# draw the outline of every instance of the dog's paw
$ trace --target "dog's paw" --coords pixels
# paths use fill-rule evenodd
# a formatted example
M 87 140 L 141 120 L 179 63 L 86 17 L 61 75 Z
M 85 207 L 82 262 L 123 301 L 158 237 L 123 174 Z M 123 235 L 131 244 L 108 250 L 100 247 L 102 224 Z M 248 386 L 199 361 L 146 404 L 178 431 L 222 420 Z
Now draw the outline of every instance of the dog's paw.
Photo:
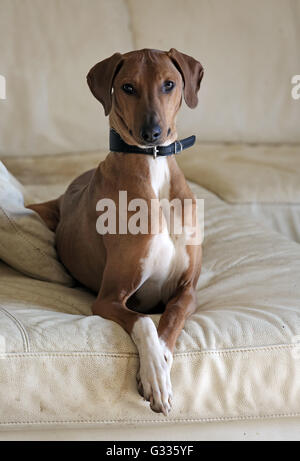
M 168 353 L 167 356 L 162 348 L 158 351 L 149 351 L 146 358 L 145 356 L 141 361 L 140 368 L 137 374 L 137 385 L 139 394 L 146 400 L 150 402 L 150 408 L 156 412 L 163 413 L 166 417 L 172 408 L 172 388 L 170 376 L 170 373 L 172 361 Z
M 151 409 L 156 412 L 162 412 L 166 417 L 172 406 L 172 389 L 170 376 L 170 372 L 172 364 L 172 355 L 162 340 L 158 337 L 157 330 L 153 322 L 150 318 L 143 317 L 136 322 L 132 331 L 132 338 L 138 348 L 140 360 L 140 368 L 137 377 L 137 384 L 139 393 L 143 396 L 145 400 L 149 401 Z

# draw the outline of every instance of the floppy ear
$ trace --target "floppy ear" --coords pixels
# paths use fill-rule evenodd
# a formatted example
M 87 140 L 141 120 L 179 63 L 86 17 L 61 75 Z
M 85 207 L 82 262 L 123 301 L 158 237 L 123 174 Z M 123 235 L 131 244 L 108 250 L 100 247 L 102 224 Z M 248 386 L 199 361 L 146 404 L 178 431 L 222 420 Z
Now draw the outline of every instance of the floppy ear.
M 123 59 L 121 53 L 114 53 L 111 57 L 104 60 L 96 64 L 89 72 L 87 76 L 87 82 L 92 93 L 101 103 L 104 107 L 105 115 L 108 115 L 110 113 L 112 104 L 112 87 L 114 78 L 121 66 Z
M 173 48 L 168 52 L 168 55 L 181 74 L 184 82 L 184 98 L 187 105 L 191 108 L 195 108 L 198 103 L 198 99 L 197 94 L 200 88 L 201 81 L 203 77 L 204 70 L 200 62 L 189 56 L 180 52 Z

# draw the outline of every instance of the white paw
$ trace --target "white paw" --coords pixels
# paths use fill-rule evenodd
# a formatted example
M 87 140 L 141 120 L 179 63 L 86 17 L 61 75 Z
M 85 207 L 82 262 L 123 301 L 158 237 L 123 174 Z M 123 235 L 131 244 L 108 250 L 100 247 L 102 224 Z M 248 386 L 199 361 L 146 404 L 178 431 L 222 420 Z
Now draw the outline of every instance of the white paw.
M 150 408 L 156 412 L 162 412 L 166 417 L 172 407 L 172 389 L 170 375 L 171 368 L 165 357 L 162 347 L 160 350 L 150 350 L 141 357 L 140 358 L 140 368 L 137 376 L 137 380 L 139 393 L 143 396 L 145 400 L 150 401 Z
M 156 327 L 150 318 L 143 317 L 136 322 L 133 329 L 132 337 L 138 349 L 140 358 L 140 366 L 137 376 L 138 392 L 148 401 L 150 401 L 150 408 L 156 412 L 162 412 L 166 417 L 172 406 L 172 390 L 170 374 L 172 363 L 172 355 L 164 343 L 158 337 Z
M 163 351 L 164 357 L 170 369 L 170 371 L 173 363 L 173 355 L 169 349 L 164 341 L 160 338 L 159 337 L 159 342 L 161 346 Z

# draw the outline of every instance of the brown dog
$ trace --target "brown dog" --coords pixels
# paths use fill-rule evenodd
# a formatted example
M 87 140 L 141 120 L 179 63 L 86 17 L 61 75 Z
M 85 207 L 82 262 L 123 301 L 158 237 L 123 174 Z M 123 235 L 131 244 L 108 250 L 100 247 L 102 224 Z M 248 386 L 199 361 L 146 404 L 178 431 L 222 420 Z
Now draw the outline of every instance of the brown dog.
M 85 173 L 73 181 L 63 196 L 50 202 L 29 206 L 37 211 L 52 230 L 56 230 L 56 244 L 59 257 L 75 279 L 99 294 L 92 307 L 94 314 L 119 323 L 131 336 L 139 352 L 140 366 L 137 376 L 138 390 L 150 404 L 152 410 L 166 414 L 170 411 L 172 396 L 170 376 L 174 346 L 187 318 L 196 309 L 195 288 L 199 277 L 201 264 L 201 245 L 191 245 L 186 231 L 178 237 L 168 226 L 162 205 L 155 214 L 147 215 L 149 222 L 159 219 L 159 230 L 154 233 L 122 233 L 119 226 L 116 233 L 99 234 L 96 229 L 97 218 L 102 215 L 97 204 L 101 198 L 111 199 L 116 205 L 117 216 L 119 212 L 119 191 L 127 191 L 128 200 L 143 199 L 150 207 L 152 199 L 178 199 L 182 204 L 185 199 L 191 199 L 194 217 L 195 200 L 173 155 L 154 158 L 148 155 L 138 155 L 134 153 L 110 152 L 105 160 L 96 169 Z M 177 138 L 175 118 L 182 102 L 182 93 L 188 106 L 194 108 L 198 103 L 197 95 L 203 74 L 203 68 L 198 61 L 173 49 L 168 52 L 145 49 L 124 54 L 117 53 L 92 67 L 86 79 L 94 96 L 101 102 L 110 121 L 110 126 L 128 145 L 142 148 L 171 145 Z M 156 308 L 163 305 L 163 310 L 157 330 L 149 315 Z M 127 221 L 134 215 L 129 211 Z

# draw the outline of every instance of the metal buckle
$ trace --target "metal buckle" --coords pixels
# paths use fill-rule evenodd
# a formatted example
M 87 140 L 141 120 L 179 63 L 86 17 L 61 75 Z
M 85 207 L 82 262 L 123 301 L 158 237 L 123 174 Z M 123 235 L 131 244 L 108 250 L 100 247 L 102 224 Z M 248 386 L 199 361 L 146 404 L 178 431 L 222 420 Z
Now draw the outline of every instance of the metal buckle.
M 183 148 L 183 147 L 180 141 L 175 141 L 175 145 L 174 148 L 175 152 L 174 153 L 176 154 L 182 152 Z M 180 150 L 178 152 L 177 147 L 177 142 L 178 142 L 180 146 Z
M 158 155 L 159 150 L 158 146 L 153 146 L 152 148 L 153 154 L 153 158 L 156 159 L 157 157 L 157 153 Z

